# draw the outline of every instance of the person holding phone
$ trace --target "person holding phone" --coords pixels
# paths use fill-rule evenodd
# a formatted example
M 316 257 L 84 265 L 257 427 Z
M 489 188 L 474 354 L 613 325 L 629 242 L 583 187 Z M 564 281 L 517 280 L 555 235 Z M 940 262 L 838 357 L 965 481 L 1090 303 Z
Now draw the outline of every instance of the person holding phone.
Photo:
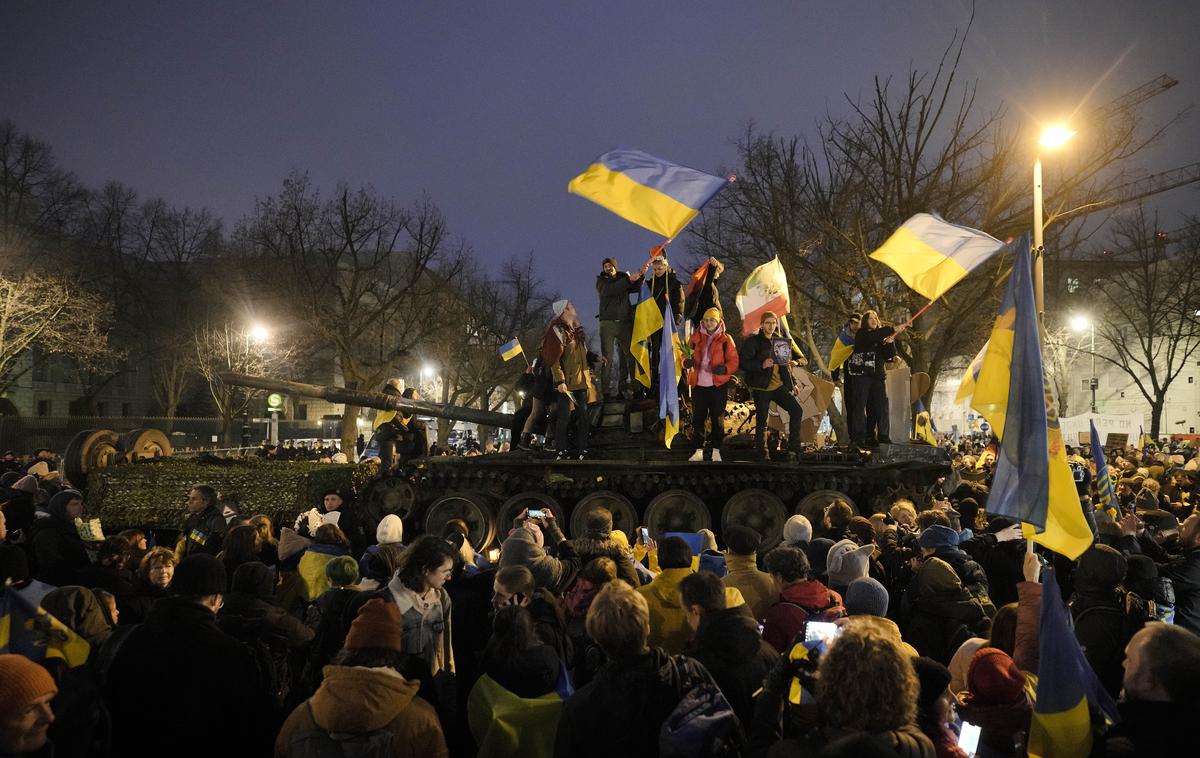
M 765 437 L 770 404 L 774 403 L 789 415 L 788 445 L 797 452 L 800 448 L 801 423 L 803 412 L 797 399 L 799 392 L 789 369 L 791 364 L 805 362 L 802 356 L 781 366 L 777 361 L 774 343 L 778 336 L 779 319 L 774 313 L 767 311 L 762 317 L 759 330 L 744 341 L 739 352 L 739 362 L 745 374 L 747 384 L 752 391 L 755 405 L 755 454 L 758 459 L 768 458 Z

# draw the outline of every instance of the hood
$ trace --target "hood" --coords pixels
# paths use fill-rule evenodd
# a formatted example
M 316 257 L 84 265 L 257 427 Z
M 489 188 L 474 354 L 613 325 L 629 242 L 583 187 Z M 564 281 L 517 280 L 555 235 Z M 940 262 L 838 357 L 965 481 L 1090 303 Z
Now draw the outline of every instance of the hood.
M 501 549 L 500 566 L 504 567 L 512 565 L 528 565 L 543 558 L 547 555 L 544 547 L 537 545 L 532 534 L 527 529 L 521 528 L 515 530 L 502 542 Z
M 591 536 L 587 536 L 572 539 L 572 545 L 580 556 L 589 558 L 603 555 L 611 557 L 615 560 L 623 559 L 626 555 L 626 550 L 617 542 L 610 538 L 598 538 Z
M 831 584 L 836 586 L 843 587 L 847 586 L 856 579 L 867 577 L 869 572 L 869 560 L 874 551 L 874 544 L 860 546 L 851 539 L 844 539 L 834 545 L 827 555 L 826 573 Z
M 318 727 L 327 731 L 359 734 L 384 728 L 409 706 L 417 692 L 418 682 L 408 680 L 390 668 L 353 667 L 330 665 L 323 669 L 324 681 L 310 700 L 314 719 Z
M 821 609 L 831 605 L 830 592 L 824 584 L 817 580 L 805 580 L 782 588 L 781 596 L 784 601 L 796 604 L 806 608 Z
M 378 544 L 398 544 L 402 542 L 403 538 L 403 523 L 399 516 L 392 514 L 388 514 L 381 520 L 376 528 L 376 539 Z
M 746 605 L 704 613 L 699 627 L 696 632 L 695 644 L 723 659 L 732 662 L 743 661 L 756 655 L 761 646 L 761 639 L 756 621 L 751 615 Z
M 647 585 L 641 591 L 645 594 L 651 596 L 660 606 L 675 609 L 682 609 L 682 604 L 679 584 L 684 578 L 692 573 L 692 568 L 684 568 L 664 569 Z
M 1076 592 L 1087 595 L 1111 595 L 1124 579 L 1127 569 L 1127 560 L 1118 550 L 1104 545 L 1094 545 L 1080 556 L 1073 577 L 1073 582 Z
M 931 594 L 953 592 L 960 592 L 962 588 L 961 581 L 951 566 L 940 558 L 929 558 L 922 565 L 917 575 L 916 589 L 923 594 Z
M 726 566 L 729 571 L 739 570 L 740 571 L 757 571 L 757 564 L 755 555 L 744 556 L 726 552 L 725 556 Z
M 964 702 L 956 707 L 963 720 L 976 725 L 987 731 L 994 731 L 1008 735 L 1018 731 L 1028 732 L 1033 706 L 1027 695 L 1023 700 L 1008 704 L 982 706 L 973 704 L 970 693 L 966 693 Z
M 73 520 L 69 518 L 66 512 L 66 507 L 69 502 L 74 499 L 82 499 L 82 495 L 77 490 L 63 490 L 51 497 L 46 509 L 49 514 L 54 517 L 68 523 L 73 523 Z
M 94 593 L 89 589 L 79 586 L 65 586 L 53 590 L 42 599 L 41 607 L 95 647 L 111 634 L 112 629 Z
M 312 540 L 301 535 L 293 529 L 288 527 L 283 527 L 280 531 L 280 536 L 278 544 L 278 557 L 281 562 L 300 553 L 312 544 Z

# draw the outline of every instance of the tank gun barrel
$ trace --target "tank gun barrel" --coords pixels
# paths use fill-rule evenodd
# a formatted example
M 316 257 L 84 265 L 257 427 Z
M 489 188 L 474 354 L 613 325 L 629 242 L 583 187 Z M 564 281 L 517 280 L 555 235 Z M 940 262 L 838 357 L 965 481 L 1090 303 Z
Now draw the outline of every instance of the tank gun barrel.
M 509 427 L 513 421 L 513 415 L 450 404 L 445 404 L 411 399 L 385 393 L 354 390 L 342 387 L 319 385 L 247 375 L 234 372 L 222 372 L 219 377 L 227 384 L 247 387 L 296 396 L 319 398 L 331 402 L 399 412 L 460 421 L 498 427 Z

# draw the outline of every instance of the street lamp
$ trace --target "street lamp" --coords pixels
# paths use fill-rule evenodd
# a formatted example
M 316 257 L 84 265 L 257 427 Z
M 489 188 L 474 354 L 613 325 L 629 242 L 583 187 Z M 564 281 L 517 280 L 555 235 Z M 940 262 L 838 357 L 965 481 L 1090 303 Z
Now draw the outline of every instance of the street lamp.
M 252 324 L 249 330 L 249 335 L 254 342 L 258 344 L 263 344 L 270 338 L 271 334 L 270 329 L 263 324 L 257 322 Z
M 1090 381 L 1091 397 L 1091 413 L 1097 413 L 1096 396 L 1098 381 L 1096 374 L 1095 333 L 1095 324 L 1087 315 L 1077 315 L 1072 317 L 1070 327 L 1075 333 L 1081 333 L 1086 330 L 1090 331 L 1091 375 Z
M 1034 265 L 1033 272 L 1036 307 L 1039 324 L 1044 323 L 1044 299 L 1043 266 L 1044 253 L 1043 238 L 1043 200 L 1041 150 L 1035 156 L 1033 181 L 1034 185 L 1033 208 L 1033 245 Z M 1051 150 L 1060 148 L 1077 133 L 1062 125 L 1052 125 L 1044 128 L 1038 140 L 1040 147 Z

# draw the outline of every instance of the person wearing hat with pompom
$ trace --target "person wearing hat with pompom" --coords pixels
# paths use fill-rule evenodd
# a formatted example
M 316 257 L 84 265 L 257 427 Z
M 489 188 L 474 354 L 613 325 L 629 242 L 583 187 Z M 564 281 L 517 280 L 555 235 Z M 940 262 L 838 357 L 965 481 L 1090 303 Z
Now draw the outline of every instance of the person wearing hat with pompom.
M 633 381 L 633 362 L 631 352 L 633 312 L 628 295 L 639 291 L 644 272 L 632 274 L 618 270 L 616 258 L 608 257 L 602 263 L 602 270 L 596 280 L 596 287 L 599 298 L 599 313 L 601 354 L 606 358 L 607 362 L 602 369 L 601 387 L 606 397 L 612 397 L 612 374 L 616 373 L 616 394 L 622 396 Z
M 587 412 L 590 366 L 598 361 L 603 365 L 608 361 L 588 351 L 586 334 L 579 321 L 575 305 L 563 298 L 553 303 L 554 318 L 548 327 L 541 344 L 541 357 L 550 373 L 552 383 L 557 391 L 558 410 L 555 437 L 559 460 L 586 458 L 590 422 Z M 568 438 L 572 419 L 575 423 L 575 437 L 573 446 Z
M 0 741 L 0 754 L 7 756 L 30 755 L 50 755 L 54 752 L 47 739 L 48 729 L 55 719 L 50 703 L 59 690 L 46 669 L 21 655 L 1 654 L 0 659 Z
M 284 722 L 275 740 L 274 755 L 281 758 L 297 754 L 322 754 L 353 746 L 354 751 L 344 750 L 341 754 L 386 755 L 396 758 L 443 758 L 449 754 L 436 711 L 429 703 L 417 696 L 418 682 L 400 674 L 404 667 L 403 624 L 396 604 L 374 597 L 361 605 L 348 631 L 343 648 L 331 665 L 324 667 L 322 683 L 312 697 L 295 708 Z
M 684 359 L 683 366 L 688 370 L 687 381 L 692 390 L 693 412 L 693 424 L 695 428 L 695 452 L 689 460 L 694 462 L 703 460 L 705 447 L 705 425 L 706 419 L 711 427 L 709 434 L 711 461 L 721 462 L 721 447 L 724 436 L 724 423 L 728 394 L 727 383 L 739 367 L 739 357 L 736 345 L 726 332 L 721 311 L 713 306 L 704 312 L 699 327 L 689 338 L 690 357 Z
M 215 615 L 222 608 L 228 582 L 223 564 L 213 556 L 201 552 L 184 558 L 175 569 L 170 586 L 171 595 L 156 602 L 144 622 L 128 634 L 113 656 L 104 691 L 112 722 L 112 755 L 139 755 L 169 745 L 172 757 L 225 755 L 236 745 L 238 754 L 260 755 L 268 751 L 276 720 L 269 685 L 247 647 L 218 628 Z M 171 687 L 165 695 L 162 686 Z

